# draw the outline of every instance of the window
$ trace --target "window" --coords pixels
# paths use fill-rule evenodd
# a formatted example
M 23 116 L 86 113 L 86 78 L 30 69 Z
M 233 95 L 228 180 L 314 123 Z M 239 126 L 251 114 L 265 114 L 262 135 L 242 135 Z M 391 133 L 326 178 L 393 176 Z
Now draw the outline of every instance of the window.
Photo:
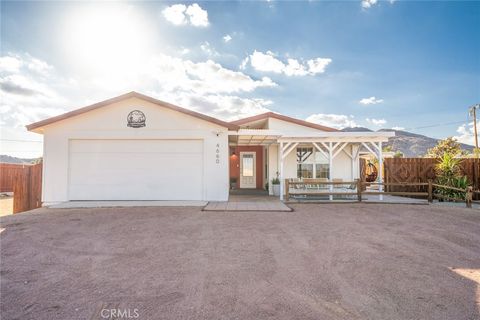
M 297 178 L 329 178 L 329 163 L 328 158 L 323 155 L 323 153 L 317 151 L 310 147 L 298 147 L 297 150 Z
M 254 173 L 254 158 L 252 154 L 244 154 L 242 157 L 242 175 L 245 177 L 253 177 Z
M 328 158 L 321 152 L 317 151 L 315 153 L 315 178 L 324 178 L 329 179 L 329 162 Z
M 316 164 L 316 172 L 315 176 L 317 179 L 322 178 L 330 179 L 329 178 L 329 165 L 327 164 Z

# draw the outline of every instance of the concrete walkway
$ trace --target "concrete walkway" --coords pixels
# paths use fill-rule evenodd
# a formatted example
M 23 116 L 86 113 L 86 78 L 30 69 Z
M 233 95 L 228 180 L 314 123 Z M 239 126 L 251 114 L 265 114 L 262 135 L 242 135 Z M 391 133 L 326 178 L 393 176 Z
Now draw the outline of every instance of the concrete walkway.
M 48 206 L 49 208 L 58 209 L 81 208 L 87 208 L 128 207 L 202 207 L 208 204 L 206 201 L 70 201 Z
M 293 210 L 287 206 L 276 197 L 266 195 L 230 195 L 229 201 L 215 202 L 210 202 L 204 207 L 203 211 L 264 211 L 285 212 L 289 212 Z

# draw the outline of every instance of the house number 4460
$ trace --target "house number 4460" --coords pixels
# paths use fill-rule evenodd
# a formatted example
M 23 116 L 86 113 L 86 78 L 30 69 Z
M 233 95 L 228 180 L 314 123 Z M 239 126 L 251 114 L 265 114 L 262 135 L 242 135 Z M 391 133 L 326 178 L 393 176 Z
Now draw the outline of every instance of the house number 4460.
M 217 142 L 216 147 L 216 163 L 219 164 L 220 162 L 220 146 Z

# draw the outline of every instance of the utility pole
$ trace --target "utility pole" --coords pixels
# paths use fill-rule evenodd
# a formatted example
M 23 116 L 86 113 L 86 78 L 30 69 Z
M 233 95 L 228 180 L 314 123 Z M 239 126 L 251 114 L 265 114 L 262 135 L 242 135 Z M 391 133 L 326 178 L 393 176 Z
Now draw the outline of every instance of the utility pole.
M 470 113 L 473 117 L 474 128 L 475 146 L 477 150 L 479 148 L 478 141 L 477 123 L 476 113 L 476 109 L 480 108 L 480 104 L 476 104 L 470 108 Z

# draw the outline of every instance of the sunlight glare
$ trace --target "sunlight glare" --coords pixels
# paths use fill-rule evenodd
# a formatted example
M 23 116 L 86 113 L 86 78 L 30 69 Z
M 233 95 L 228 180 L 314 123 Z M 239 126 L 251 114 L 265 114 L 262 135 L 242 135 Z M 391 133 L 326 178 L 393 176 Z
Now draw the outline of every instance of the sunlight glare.
M 117 75 L 128 75 L 136 70 L 147 57 L 150 51 L 150 30 L 141 15 L 130 6 L 109 3 L 104 5 L 79 9 L 72 13 L 68 20 L 64 31 L 66 39 L 65 43 L 70 61 L 78 68 L 86 72 L 113 76 Z

